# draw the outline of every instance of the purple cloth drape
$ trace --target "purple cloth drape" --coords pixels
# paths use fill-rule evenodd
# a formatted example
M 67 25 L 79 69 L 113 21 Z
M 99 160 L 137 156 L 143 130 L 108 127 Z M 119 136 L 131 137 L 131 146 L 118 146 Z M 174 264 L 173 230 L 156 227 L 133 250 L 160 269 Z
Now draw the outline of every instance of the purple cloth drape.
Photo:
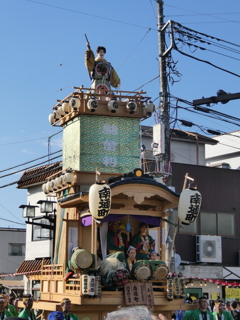
M 147 223 L 149 226 L 150 227 L 159 227 L 161 223 L 161 219 L 160 217 L 156 217 L 137 215 L 130 216 L 136 219 L 141 222 Z M 125 214 L 109 214 L 109 215 L 105 217 L 102 221 L 103 222 L 109 222 L 113 221 L 118 220 L 127 215 Z M 82 218 L 82 225 L 85 226 L 90 226 L 92 223 L 92 216 L 88 215 L 90 216 L 87 216 Z

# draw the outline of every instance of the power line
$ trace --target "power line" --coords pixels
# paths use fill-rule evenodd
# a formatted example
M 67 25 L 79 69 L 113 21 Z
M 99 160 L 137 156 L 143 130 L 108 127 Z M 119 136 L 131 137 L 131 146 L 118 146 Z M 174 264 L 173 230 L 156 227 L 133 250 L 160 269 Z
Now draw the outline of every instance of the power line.
M 130 57 L 132 54 L 137 48 L 147 35 L 151 30 L 151 28 L 149 28 L 146 33 L 136 46 L 134 48 L 128 56 L 118 68 L 119 69 L 121 68 Z
M 50 155 L 52 155 L 62 151 L 63 150 L 59 150 L 55 152 L 41 157 L 35 159 L 24 163 L 22 164 L 17 165 L 13 167 L 8 168 L 0 171 L 0 173 L 3 172 L 19 167 L 24 165 L 27 164 L 34 162 L 37 160 L 47 157 Z
M 1 186 L 0 187 L 0 188 L 4 188 L 21 182 L 21 183 L 29 180 L 40 176 L 44 174 L 50 173 L 50 172 L 62 169 L 62 166 L 60 165 L 57 167 L 52 168 L 53 165 L 50 165 L 52 166 L 48 169 L 44 169 L 43 171 L 38 172 L 38 174 L 34 174 L 29 176 L 24 179 L 18 180 L 8 184 Z
M 0 218 L 0 220 L 1 220 L 9 222 L 16 224 L 22 225 L 26 226 L 24 225 L 26 224 L 17 222 L 11 220 L 3 219 L 5 218 Z
M 208 51 L 214 53 L 218 54 L 222 56 L 223 56 L 236 60 L 240 61 L 240 59 L 224 54 L 216 51 L 212 50 L 202 47 L 196 45 L 192 43 L 187 42 L 179 38 L 176 38 L 176 40 L 183 42 L 183 43 L 188 45 L 189 46 L 194 46 L 192 47 L 197 48 L 199 49 Z
M 26 1 L 50 7 L 66 11 L 89 16 L 105 20 L 119 23 L 133 26 L 147 29 L 150 27 L 147 27 L 131 23 L 109 18 L 96 15 L 84 12 L 71 9 L 65 8 L 58 6 L 48 4 L 39 2 L 38 1 L 30 0 L 26 0 Z M 153 29 L 156 31 L 157 31 L 157 29 Z
M 190 101 L 171 95 L 172 98 L 177 99 L 181 102 L 182 102 L 189 105 L 189 107 L 187 108 L 179 106 L 178 107 L 178 108 L 183 109 L 187 111 L 202 115 L 206 114 L 205 116 L 213 118 L 217 120 L 227 122 L 235 125 L 240 126 L 238 123 L 229 120 L 239 121 L 240 123 L 240 119 L 227 114 L 222 113 L 205 107 L 198 107 L 193 105 Z M 176 108 L 175 106 L 171 106 L 172 108 Z M 190 110 L 193 108 L 194 108 L 194 110 Z M 202 112 L 204 113 L 199 113 Z
M 145 83 L 136 89 L 132 91 L 136 91 L 140 89 L 146 85 L 147 84 L 159 78 L 160 76 L 159 74 L 158 76 Z
M 208 38 L 215 39 L 215 40 L 224 42 L 230 44 L 234 46 L 240 47 L 240 45 L 230 42 L 226 40 L 225 40 L 212 36 L 209 35 L 195 30 L 193 29 L 191 29 L 180 24 L 180 23 L 173 21 L 171 21 L 175 24 L 173 25 L 177 25 L 177 26 L 190 31 L 195 33 L 200 34 Z
M 187 14 L 180 14 L 170 15 L 166 15 L 166 17 L 180 17 L 184 16 L 182 17 L 193 16 L 203 16 L 201 15 L 205 16 L 220 15 L 229 15 L 234 14 L 232 15 L 240 14 L 240 12 L 233 12 L 227 13 L 223 12 L 225 13 L 203 13 Z
M 192 39 L 196 41 L 210 45 L 213 45 L 219 48 L 234 52 L 239 54 L 240 52 L 240 50 L 232 48 L 219 42 L 219 41 L 223 42 L 226 40 L 222 40 L 218 38 L 216 39 L 218 42 L 215 42 L 211 39 L 214 39 L 214 37 L 208 36 L 204 36 L 202 37 L 195 34 L 193 34 L 188 31 L 186 31 L 174 26 L 174 31 L 177 32 L 183 36 L 187 37 L 188 39 Z M 206 41 L 203 37 L 206 37 L 207 39 Z M 238 45 L 236 44 L 234 45 L 238 47 Z
M 25 168 L 22 169 L 8 174 L 1 176 L 0 177 L 1 178 L 3 178 L 17 173 L 28 170 L 29 169 L 30 169 L 45 163 L 49 161 L 51 161 L 60 157 L 62 157 L 62 155 L 58 155 L 60 156 L 57 156 L 47 160 L 40 163 L 38 163 L 32 166 Z
M 1 204 L 0 205 L 2 208 L 3 208 L 14 217 L 21 222 L 21 220 L 16 216 L 12 213 L 6 208 Z
M 215 14 L 211 15 L 212 14 L 206 14 L 191 10 L 183 8 L 181 8 L 174 6 L 165 4 L 165 6 L 167 6 L 182 10 L 189 12 L 195 13 L 203 15 L 208 15 L 221 20 L 225 20 L 222 22 L 234 22 L 236 21 L 231 21 L 231 20 L 220 17 L 216 17 Z M 205 21 L 204 23 L 206 23 Z
M 225 72 L 226 72 L 233 75 L 237 77 L 240 77 L 240 75 L 223 68 L 220 67 L 206 60 L 201 59 L 188 54 L 181 51 L 176 47 L 175 46 L 175 50 L 179 52 L 181 54 L 196 60 L 202 62 L 203 62 L 212 66 L 213 67 Z
M 7 145 L 17 144 L 22 143 L 34 141 L 44 140 L 45 139 L 49 137 L 44 137 L 42 138 L 32 139 L 28 140 L 24 140 L 16 142 L 7 143 L 3 144 L 0 144 L 0 146 Z

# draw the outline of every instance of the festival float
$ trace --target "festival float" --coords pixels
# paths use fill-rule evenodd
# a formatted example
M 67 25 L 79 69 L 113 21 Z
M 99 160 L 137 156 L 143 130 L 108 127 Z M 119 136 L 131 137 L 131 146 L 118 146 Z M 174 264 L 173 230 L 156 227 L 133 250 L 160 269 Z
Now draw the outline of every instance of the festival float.
M 74 87 L 74 91 L 55 105 L 49 117 L 52 127 L 63 127 L 63 143 L 62 170 L 49 177 L 42 186 L 48 200 L 54 195 L 58 196 L 54 237 L 54 256 L 51 265 L 42 263 L 40 279 L 40 300 L 34 303 L 34 308 L 45 310 L 45 319 L 50 311 L 61 310 L 60 303 L 66 297 L 72 301 L 72 310 L 79 318 L 92 320 L 103 319 L 107 313 L 116 310 L 118 306 L 147 305 L 157 313 L 161 312 L 170 319 L 171 311 L 188 309 L 194 306 L 184 305 L 184 279 L 181 275 L 169 276 L 168 259 L 166 252 L 167 217 L 169 209 L 178 207 L 179 195 L 162 183 L 153 175 L 145 174 L 141 168 L 139 124 L 140 120 L 151 116 L 154 111 L 154 105 L 146 92 L 120 91 L 120 79 L 110 63 L 104 59 L 105 47 L 98 47 L 96 60 L 88 42 L 85 61 L 92 80 L 91 88 Z M 186 223 L 192 222 L 197 216 L 200 206 L 201 195 L 193 190 L 189 190 L 182 198 L 180 219 Z

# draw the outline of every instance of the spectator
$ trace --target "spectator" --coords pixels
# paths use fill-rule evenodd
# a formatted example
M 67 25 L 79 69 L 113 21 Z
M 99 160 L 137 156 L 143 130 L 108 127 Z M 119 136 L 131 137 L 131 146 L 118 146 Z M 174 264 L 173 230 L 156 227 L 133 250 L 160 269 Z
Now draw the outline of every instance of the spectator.
M 167 320 L 167 319 L 164 315 L 160 314 L 159 313 L 158 317 L 152 314 L 152 313 L 147 307 L 143 306 L 133 306 L 135 307 L 130 307 L 122 308 L 114 312 L 112 312 L 108 314 L 105 320 L 137 320 L 163 320 Z
M 212 314 L 208 309 L 208 303 L 206 297 L 202 296 L 203 297 L 200 297 L 198 302 L 199 306 L 200 307 L 196 310 L 192 311 L 187 311 L 184 315 L 183 320 L 193 320 L 197 319 L 206 320 L 212 320 L 214 319 Z
M 228 301 L 226 302 L 226 306 L 225 310 L 229 312 L 231 311 L 230 305 L 231 305 L 230 301 Z
M 36 319 L 35 315 L 32 309 L 33 305 L 33 300 L 31 296 L 27 298 L 26 299 L 23 303 L 25 307 L 19 314 L 19 317 L 22 318 L 29 320 L 29 319 L 33 320 L 37 320 Z
M 64 319 L 67 320 L 79 320 L 79 319 L 75 314 L 71 313 L 71 307 L 72 307 L 70 299 L 66 298 L 64 298 L 61 303 L 61 305 L 62 311 L 64 315 Z
M 12 315 L 5 307 L 5 299 L 3 295 L 1 295 L 0 298 L 0 319 L 4 319 L 8 317 L 11 317 Z
M 58 311 L 53 311 L 55 312 L 51 312 L 48 316 L 48 320 L 64 320 L 64 314 L 62 312 Z
M 237 306 L 238 306 L 236 301 L 233 301 L 230 306 L 231 310 L 231 312 L 230 310 L 232 316 L 234 319 L 235 320 L 240 320 L 240 314 L 237 310 Z
M 223 310 L 223 301 L 221 300 L 219 300 L 215 302 L 215 307 L 216 311 L 214 312 L 213 313 L 214 319 L 219 320 L 223 319 L 226 320 L 234 320 L 230 312 Z

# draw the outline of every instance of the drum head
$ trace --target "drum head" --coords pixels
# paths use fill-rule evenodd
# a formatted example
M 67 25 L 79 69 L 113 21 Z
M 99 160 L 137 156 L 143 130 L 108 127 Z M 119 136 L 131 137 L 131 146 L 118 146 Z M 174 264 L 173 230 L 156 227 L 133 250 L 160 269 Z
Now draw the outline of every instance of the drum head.
M 78 249 L 76 253 L 75 254 L 75 262 L 80 269 L 85 269 L 90 267 L 91 266 L 93 262 L 93 258 L 91 253 L 85 250 L 81 249 L 79 251 Z
M 157 267 L 157 268 L 154 274 L 154 275 L 157 280 L 161 280 L 166 278 L 168 274 L 168 269 L 166 265 L 160 265 L 158 266 Z
M 137 268 L 136 268 L 134 272 L 136 279 L 141 280 L 145 280 L 149 279 L 151 275 L 151 271 L 150 266 L 146 265 L 142 265 Z

